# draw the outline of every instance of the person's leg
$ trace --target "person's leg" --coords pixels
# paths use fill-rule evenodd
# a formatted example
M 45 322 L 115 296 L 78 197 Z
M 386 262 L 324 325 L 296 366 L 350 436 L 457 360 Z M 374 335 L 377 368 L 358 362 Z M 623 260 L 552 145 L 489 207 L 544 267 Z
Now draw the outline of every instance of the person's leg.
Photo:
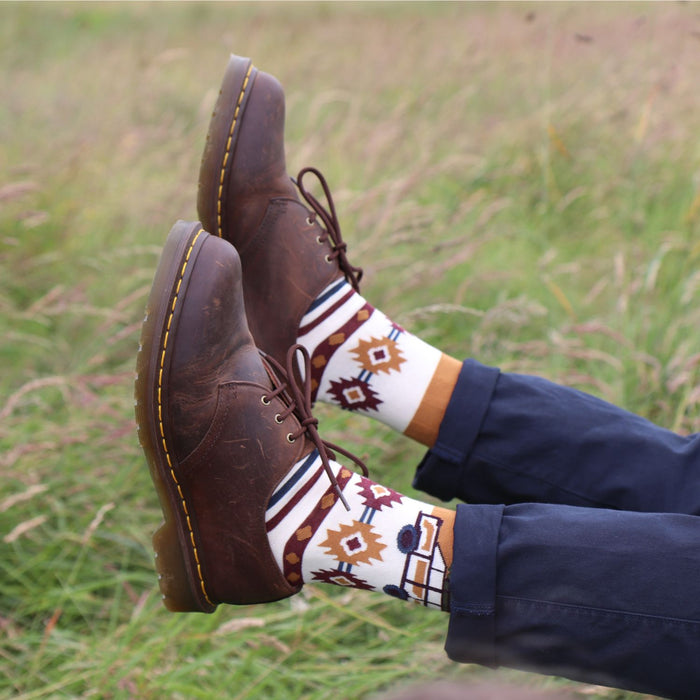
M 314 397 L 379 419 L 431 448 L 418 472 L 415 485 L 445 499 L 457 498 L 473 502 L 506 502 L 541 501 L 623 509 L 696 513 L 700 507 L 700 437 L 680 437 L 593 398 L 533 377 L 507 375 L 473 362 L 462 364 L 426 344 L 392 322 L 359 294 L 360 271 L 348 262 L 328 187 L 321 181 L 331 210 L 327 212 L 306 189 L 303 176 L 297 188 L 286 173 L 284 146 L 284 97 L 278 81 L 254 68 L 248 59 L 232 56 L 210 127 L 201 168 L 198 209 L 205 228 L 235 244 L 244 268 L 243 287 L 249 325 L 257 346 L 282 363 L 289 346 L 300 340 L 311 353 Z M 309 207 L 298 198 L 300 190 Z
M 464 366 L 452 396 L 435 445 L 428 452 L 417 470 L 413 485 L 445 500 L 456 498 L 469 502 L 492 503 L 543 502 L 638 511 L 700 514 L 700 435 L 681 436 L 592 396 L 533 376 L 503 373 L 470 360 Z
M 447 573 L 452 562 L 452 537 L 455 512 L 415 500 L 351 471 L 331 459 L 330 463 L 344 501 L 337 497 L 323 471 L 320 454 L 316 450 L 294 465 L 277 487 L 269 501 L 266 513 L 266 531 L 277 563 L 290 585 L 318 582 L 386 593 L 391 596 L 441 610 L 449 610 Z
M 210 125 L 200 171 L 198 210 L 204 229 L 233 243 L 240 255 L 244 271 L 243 288 L 250 329 L 258 347 L 282 363 L 288 348 L 299 341 L 312 355 L 312 398 L 371 415 L 429 447 L 434 442 L 440 422 L 462 364 L 416 338 L 375 309 L 358 293 L 362 271 L 350 264 L 328 186 L 318 171 L 305 168 L 295 182 L 287 175 L 284 147 L 284 94 L 275 78 L 256 69 L 248 59 L 232 56 L 226 71 Z M 326 199 L 327 209 L 307 188 L 310 176 L 316 177 Z
M 509 506 L 461 505 L 456 513 L 413 500 L 353 472 L 336 462 L 319 436 L 310 408 L 309 388 L 300 389 L 290 375 L 260 355 L 248 330 L 242 298 L 240 261 L 233 246 L 205 233 L 198 225 L 179 222 L 169 236 L 148 301 L 137 368 L 136 413 L 140 436 L 166 520 L 154 537 L 161 590 L 170 610 L 211 612 L 219 603 L 247 604 L 272 601 L 295 594 L 303 584 L 315 581 L 377 591 L 451 613 L 447 649 L 455 660 L 520 667 L 680 698 L 696 697 L 700 687 L 700 576 L 700 518 L 685 515 L 639 514 L 598 509 L 531 504 Z
M 673 698 L 695 700 L 700 694 L 700 578 L 696 575 L 700 564 L 700 518 L 686 515 L 625 512 L 544 504 L 523 504 L 508 506 L 484 505 L 458 505 L 455 527 L 453 567 L 450 574 L 451 614 L 446 650 L 457 661 L 518 668 Z
M 233 246 L 203 231 L 199 225 L 178 222 L 168 237 L 149 297 L 137 364 L 136 415 L 140 438 L 162 506 L 165 522 L 153 538 L 160 584 L 166 606 L 173 611 L 211 611 L 218 603 L 246 604 L 276 600 L 296 593 L 304 583 L 315 581 L 379 591 L 432 608 L 449 609 L 446 575 L 451 562 L 454 511 L 414 500 L 343 467 L 319 436 L 311 411 L 308 386 L 300 389 L 289 370 L 297 352 L 308 361 L 303 348 L 291 347 L 285 367 L 260 355 L 248 331 L 242 296 L 240 260 Z M 331 449 L 349 455 L 337 446 Z

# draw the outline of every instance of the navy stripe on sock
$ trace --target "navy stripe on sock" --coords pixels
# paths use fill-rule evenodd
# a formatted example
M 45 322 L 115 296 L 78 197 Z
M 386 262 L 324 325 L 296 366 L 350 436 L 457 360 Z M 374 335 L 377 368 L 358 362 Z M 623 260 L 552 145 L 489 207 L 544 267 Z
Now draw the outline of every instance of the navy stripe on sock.
M 290 477 L 279 489 L 275 491 L 268 503 L 268 509 L 274 506 L 294 486 L 309 469 L 319 455 L 318 450 L 315 449 L 308 455 L 306 459 Z
M 344 285 L 348 284 L 344 278 L 328 290 L 323 294 L 316 298 L 309 308 L 306 313 L 310 312 L 316 308 L 330 297 L 340 289 Z

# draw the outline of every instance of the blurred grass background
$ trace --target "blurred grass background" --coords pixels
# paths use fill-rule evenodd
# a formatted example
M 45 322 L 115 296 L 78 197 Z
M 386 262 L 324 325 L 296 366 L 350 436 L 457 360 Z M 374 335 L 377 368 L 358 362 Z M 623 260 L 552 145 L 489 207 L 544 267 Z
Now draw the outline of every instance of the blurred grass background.
M 452 665 L 442 651 L 447 619 L 373 594 L 310 585 L 295 599 L 249 608 L 222 608 L 210 616 L 173 616 L 160 606 L 149 539 L 161 516 L 133 427 L 133 368 L 143 307 L 164 238 L 176 218 L 195 219 L 196 180 L 209 118 L 229 52 L 251 56 L 258 67 L 276 75 L 286 88 L 289 173 L 311 164 L 321 168 L 332 187 L 353 262 L 365 267 L 364 295 L 393 318 L 449 353 L 578 386 L 681 432 L 698 431 L 700 150 L 697 78 L 700 73 L 700 9 L 694 3 L 338 4 L 3 3 L 0 7 L 0 339 L 0 696 L 24 698 L 368 698 L 401 684 L 440 677 L 468 681 L 494 675 L 476 667 Z M 368 458 L 374 478 L 411 494 L 411 476 L 422 450 L 376 424 L 319 407 L 325 435 Z M 584 697 L 630 699 L 631 694 L 503 670 L 495 675 L 523 685 L 567 687 Z

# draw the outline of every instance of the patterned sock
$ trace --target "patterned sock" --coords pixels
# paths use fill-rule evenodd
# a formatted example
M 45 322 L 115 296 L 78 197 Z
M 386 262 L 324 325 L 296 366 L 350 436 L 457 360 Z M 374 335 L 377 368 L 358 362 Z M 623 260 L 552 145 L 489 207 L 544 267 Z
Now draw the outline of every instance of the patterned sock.
M 344 409 L 361 412 L 375 417 L 386 424 L 427 446 L 432 446 L 436 440 L 439 426 L 461 369 L 461 362 L 444 354 L 406 331 L 373 307 L 343 279 L 330 284 L 310 307 L 300 324 L 298 342 L 306 347 L 312 359 L 311 385 L 314 400 L 340 405 Z
M 314 451 L 293 467 L 272 496 L 266 514 L 268 538 L 280 568 L 290 583 L 324 582 L 367 590 L 378 590 L 401 599 L 417 601 L 425 606 L 449 610 L 447 579 L 452 560 L 454 512 L 414 500 L 376 483 L 332 461 L 331 465 L 350 510 L 346 510 L 326 475 L 318 452 Z

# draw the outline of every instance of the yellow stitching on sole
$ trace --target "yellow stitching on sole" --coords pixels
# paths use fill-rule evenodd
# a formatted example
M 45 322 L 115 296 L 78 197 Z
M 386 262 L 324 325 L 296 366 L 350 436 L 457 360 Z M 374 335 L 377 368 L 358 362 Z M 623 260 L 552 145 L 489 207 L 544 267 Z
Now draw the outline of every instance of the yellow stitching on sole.
M 198 553 L 186 502 L 179 482 L 174 471 L 165 438 L 162 416 L 161 395 L 164 362 L 167 349 L 170 328 L 177 302 L 180 289 L 191 254 L 197 240 L 205 232 L 201 228 L 192 241 L 186 254 L 180 273 L 166 326 L 167 330 L 165 334 L 161 353 L 158 380 L 158 418 L 163 447 L 169 468 L 171 477 L 177 488 L 182 508 L 186 518 L 192 548 L 197 567 L 197 572 L 201 590 L 206 600 L 210 605 L 214 605 L 208 595 L 202 576 Z
M 239 94 L 230 128 L 222 163 L 220 174 L 217 201 L 217 235 L 222 238 L 222 215 L 221 217 L 222 206 L 223 186 L 226 167 L 233 142 L 233 135 L 238 121 L 241 104 L 247 88 L 254 65 L 251 62 L 245 77 Z

